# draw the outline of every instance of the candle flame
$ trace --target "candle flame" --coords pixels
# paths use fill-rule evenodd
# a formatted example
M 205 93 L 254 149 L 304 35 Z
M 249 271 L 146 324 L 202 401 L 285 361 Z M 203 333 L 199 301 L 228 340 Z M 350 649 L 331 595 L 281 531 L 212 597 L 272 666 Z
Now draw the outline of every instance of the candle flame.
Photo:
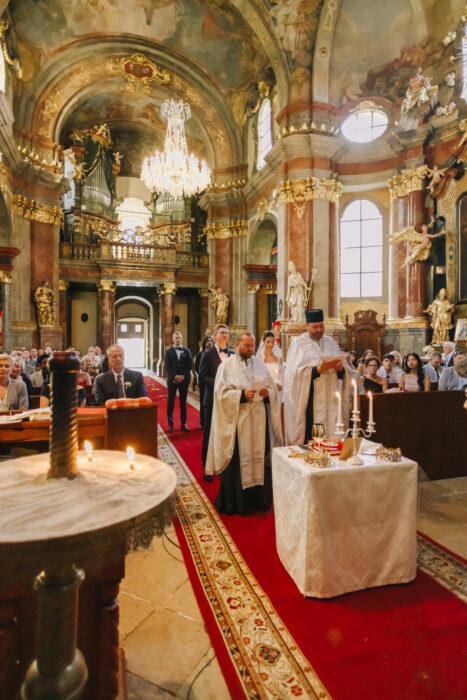
M 370 400 L 372 397 L 372 392 L 370 391 L 368 391 L 367 395 Z
M 88 454 L 89 456 L 92 452 L 92 445 L 89 441 L 85 440 L 84 442 L 84 446 L 85 450 Z
M 129 446 L 128 448 L 127 446 L 126 452 L 127 456 L 130 461 L 133 461 L 135 456 L 135 452 L 133 448 Z
M 354 386 L 356 386 L 356 382 L 355 379 L 352 379 L 351 384 Z
M 336 391 L 336 398 L 340 399 L 341 397 L 340 392 L 338 391 Z

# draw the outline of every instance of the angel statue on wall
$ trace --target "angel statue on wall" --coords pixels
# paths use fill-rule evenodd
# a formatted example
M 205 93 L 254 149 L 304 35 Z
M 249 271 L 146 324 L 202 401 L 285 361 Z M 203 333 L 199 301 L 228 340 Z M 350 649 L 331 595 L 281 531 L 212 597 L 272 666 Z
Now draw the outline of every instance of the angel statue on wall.
M 223 292 L 221 287 L 214 286 L 208 291 L 212 294 L 211 307 L 215 314 L 215 323 L 225 325 L 227 324 L 230 300 L 228 295 L 224 292 Z
M 389 235 L 389 243 L 394 244 L 404 242 L 409 243 L 409 252 L 401 268 L 413 263 L 427 260 L 431 251 L 431 240 L 446 234 L 445 229 L 435 234 L 428 233 L 429 229 L 433 224 L 437 217 L 433 217 L 429 225 L 425 224 L 421 226 L 421 232 L 417 232 L 413 226 L 409 226 L 399 231 Z
M 290 310 L 290 319 L 292 323 L 305 323 L 305 312 L 308 302 L 309 295 L 311 291 L 314 277 L 317 271 L 316 269 L 312 269 L 312 275 L 309 287 L 307 286 L 303 277 L 297 270 L 293 261 L 289 261 L 288 268 L 289 273 L 288 280 L 288 290 L 286 300 Z
M 449 332 L 452 327 L 452 313 L 456 307 L 448 300 L 447 290 L 443 287 L 434 300 L 423 313 L 431 315 L 430 325 L 433 330 L 432 344 L 441 344 L 445 341 L 449 341 Z

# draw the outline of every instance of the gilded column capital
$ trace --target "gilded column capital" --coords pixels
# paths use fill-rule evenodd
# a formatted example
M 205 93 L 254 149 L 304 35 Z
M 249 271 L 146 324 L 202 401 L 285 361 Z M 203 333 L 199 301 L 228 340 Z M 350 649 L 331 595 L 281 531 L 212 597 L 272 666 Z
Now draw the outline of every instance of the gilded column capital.
M 269 284 L 267 284 L 265 288 L 265 294 L 268 295 L 273 295 L 277 294 L 277 289 L 275 284 L 271 283 Z
M 1 283 L 10 284 L 12 283 L 12 273 L 7 271 L 0 270 L 0 281 Z
M 288 181 L 281 182 L 275 192 L 275 200 L 278 205 L 292 203 L 299 218 L 303 215 L 307 202 L 314 200 L 326 200 L 330 202 L 338 203 L 342 192 L 342 184 L 333 179 L 311 177 L 304 180 Z
M 209 222 L 204 229 L 207 239 L 207 240 L 216 239 L 226 239 L 243 237 L 247 235 L 248 231 L 248 220 L 231 220 L 227 222 Z
M 56 225 L 60 224 L 64 218 L 63 210 L 59 207 L 45 204 L 18 194 L 12 195 L 13 212 L 17 215 L 27 219 L 38 221 L 44 223 Z
M 158 290 L 160 295 L 163 296 L 167 294 L 171 294 L 173 295 L 176 293 L 177 289 L 175 283 L 171 283 L 169 282 L 159 286 L 159 290 Z
M 66 280 L 60 279 L 58 283 L 58 288 L 59 292 L 64 291 L 66 292 L 68 288 L 69 282 Z
M 116 284 L 111 280 L 107 280 L 103 279 L 96 285 L 99 293 L 104 292 L 108 292 L 115 293 L 116 289 Z
M 400 174 L 393 175 L 388 181 L 388 185 L 390 197 L 391 200 L 406 196 L 411 192 L 423 189 L 425 180 L 427 176 L 428 166 L 425 164 L 416 168 L 403 169 Z
M 208 298 L 209 296 L 209 290 L 206 288 L 201 288 L 197 290 L 201 298 Z
M 260 284 L 249 282 L 247 284 L 248 293 L 254 295 L 258 292 L 260 288 Z

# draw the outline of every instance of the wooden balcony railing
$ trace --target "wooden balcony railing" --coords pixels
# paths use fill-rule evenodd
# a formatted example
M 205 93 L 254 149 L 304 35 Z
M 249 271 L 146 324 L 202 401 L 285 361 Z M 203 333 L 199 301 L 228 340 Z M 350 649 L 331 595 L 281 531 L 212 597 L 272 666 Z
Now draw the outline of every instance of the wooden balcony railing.
M 86 261 L 109 260 L 116 262 L 128 262 L 164 264 L 171 264 L 186 267 L 208 267 L 208 255 L 204 253 L 178 250 L 174 247 L 163 247 L 148 245 L 135 245 L 124 243 L 117 243 L 103 242 L 99 245 L 84 243 L 61 242 L 61 258 Z

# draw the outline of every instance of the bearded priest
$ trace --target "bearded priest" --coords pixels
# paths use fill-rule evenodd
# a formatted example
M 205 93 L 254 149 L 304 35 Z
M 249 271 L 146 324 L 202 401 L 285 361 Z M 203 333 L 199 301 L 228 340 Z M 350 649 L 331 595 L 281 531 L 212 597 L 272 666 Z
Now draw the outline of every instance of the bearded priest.
M 220 483 L 215 505 L 219 512 L 231 515 L 238 513 L 244 515 L 253 510 L 268 510 L 272 501 L 272 482 L 270 456 L 272 448 L 282 444 L 282 434 L 280 412 L 280 402 L 275 382 L 263 361 L 254 356 L 255 338 L 250 332 L 243 332 L 236 344 L 236 352 L 220 365 L 216 377 L 214 389 L 214 404 L 210 439 L 205 474 L 220 474 Z
M 286 445 L 303 444 L 312 439 L 312 427 L 314 423 L 324 424 L 327 439 L 335 438 L 335 426 L 337 421 L 338 405 L 336 393 L 339 389 L 338 379 L 342 379 L 342 414 L 346 428 L 348 423 L 350 382 L 355 373 L 343 358 L 338 344 L 329 336 L 324 335 L 325 328 L 323 311 L 319 308 L 305 311 L 306 331 L 292 341 L 287 355 L 284 383 L 284 407 L 285 441 Z

